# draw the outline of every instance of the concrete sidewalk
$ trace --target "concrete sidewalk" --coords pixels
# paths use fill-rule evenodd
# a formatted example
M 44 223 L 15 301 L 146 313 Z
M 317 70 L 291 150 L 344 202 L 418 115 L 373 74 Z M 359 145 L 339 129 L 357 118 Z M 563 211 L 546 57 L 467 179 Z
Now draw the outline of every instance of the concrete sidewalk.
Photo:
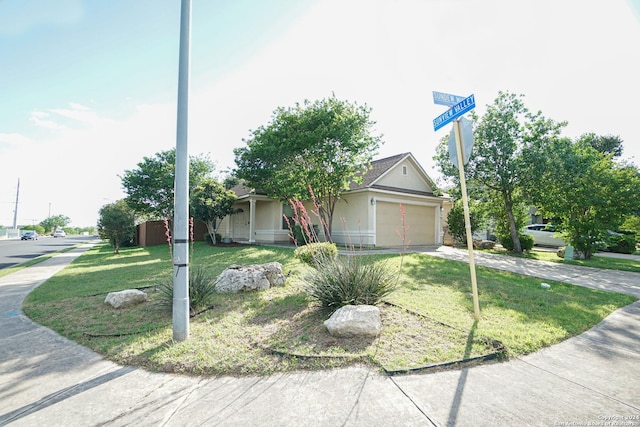
M 26 294 L 83 252 L 84 248 L 68 252 L 0 279 L 0 425 L 25 426 L 145 425 L 153 426 L 212 425 L 235 426 L 498 426 L 608 425 L 640 425 L 640 301 L 615 312 L 594 328 L 579 336 L 518 360 L 434 373 L 388 377 L 363 367 L 324 371 L 281 374 L 266 377 L 220 378 L 197 378 L 147 372 L 140 369 L 119 366 L 31 321 L 22 314 L 20 307 Z M 621 274 L 610 280 L 606 274 L 556 269 L 544 274 L 558 274 L 587 283 L 590 276 L 607 283 L 594 283 L 591 287 L 612 286 L 637 296 L 638 274 Z M 520 266 L 514 261 L 511 268 L 532 272 L 547 271 L 538 264 Z M 460 254 L 434 249 L 436 256 L 457 258 Z M 496 263 L 507 269 L 509 262 L 478 258 L 478 263 Z

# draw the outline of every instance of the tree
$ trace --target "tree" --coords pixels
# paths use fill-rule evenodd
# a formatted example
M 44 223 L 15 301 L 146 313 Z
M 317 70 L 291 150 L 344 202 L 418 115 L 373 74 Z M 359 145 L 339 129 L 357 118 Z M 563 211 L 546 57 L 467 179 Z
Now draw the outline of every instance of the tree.
M 595 149 L 599 152 L 606 155 L 610 155 L 614 158 L 620 157 L 623 151 L 621 138 L 618 136 L 609 135 L 603 136 L 599 136 L 594 133 L 588 133 L 580 136 L 577 142 L 588 145 Z
M 19 227 L 20 229 L 25 230 L 33 230 L 40 235 L 45 234 L 45 230 L 44 227 L 38 224 L 39 225 L 28 225 Z M 2 227 L 0 226 L 0 228 L 4 228 Z
M 591 139 L 579 138 L 576 142 L 566 139 L 560 139 L 554 142 L 550 148 L 538 156 L 538 167 L 542 172 L 538 178 L 538 185 L 530 187 L 530 194 L 545 216 L 554 218 L 559 221 L 558 226 L 565 230 L 565 237 L 585 259 L 589 259 L 596 250 L 599 243 L 607 240 L 609 230 L 617 230 L 622 224 L 626 216 L 634 214 L 640 207 L 640 173 L 636 167 L 626 163 L 614 161 L 612 153 L 605 153 L 593 147 Z
M 153 157 L 144 157 L 143 161 L 138 164 L 136 169 L 126 171 L 121 178 L 123 189 L 127 195 L 126 201 L 137 214 L 147 219 L 153 219 L 172 218 L 174 206 L 175 153 L 175 149 L 156 153 Z M 213 173 L 215 165 L 205 156 L 190 157 L 189 178 L 190 191 Z
M 474 145 L 469 162 L 465 167 L 466 178 L 479 193 L 489 193 L 483 197 L 494 202 L 494 208 L 499 209 L 499 218 L 504 218 L 505 227 L 512 239 L 514 252 L 522 253 L 516 211 L 524 205 L 525 197 L 522 191 L 531 181 L 531 176 L 524 171 L 529 163 L 528 147 L 546 146 L 552 140 L 557 137 L 566 123 L 558 123 L 544 117 L 541 112 L 531 113 L 522 102 L 523 95 L 500 92 L 493 104 L 488 106 L 485 114 L 477 123 L 474 132 Z M 435 158 L 443 174 L 452 175 L 458 171 L 450 166 L 446 145 L 448 138 L 442 140 Z
M 49 233 L 54 231 L 58 228 L 63 228 L 71 222 L 70 218 L 64 215 L 54 215 L 56 216 L 51 216 L 44 220 L 40 222 L 40 226 L 44 227 L 45 233 Z
M 118 254 L 120 246 L 124 242 L 130 241 L 135 236 L 135 213 L 123 198 L 113 203 L 103 206 L 99 212 L 98 231 L 101 238 L 109 241 L 114 250 L 114 253 Z
M 223 218 L 236 212 L 233 205 L 237 198 L 236 194 L 230 190 L 226 190 L 222 184 L 212 179 L 207 179 L 199 185 L 195 187 L 191 197 L 191 215 L 196 219 L 203 221 L 206 225 L 213 244 L 216 243 L 215 233 L 217 232 L 218 224 L 217 220 Z
M 234 150 L 237 168 L 235 173 L 238 178 L 246 180 L 248 185 L 265 191 L 268 196 L 284 201 L 294 199 L 309 200 L 314 196 L 319 206 L 319 214 L 327 239 L 331 241 L 333 213 L 337 202 L 352 181 L 361 182 L 362 176 L 381 142 L 381 136 L 372 136 L 371 129 L 375 122 L 370 119 L 370 108 L 338 99 L 333 94 L 330 98 L 311 102 L 306 100 L 292 108 L 277 107 L 270 122 L 254 131 L 246 146 Z

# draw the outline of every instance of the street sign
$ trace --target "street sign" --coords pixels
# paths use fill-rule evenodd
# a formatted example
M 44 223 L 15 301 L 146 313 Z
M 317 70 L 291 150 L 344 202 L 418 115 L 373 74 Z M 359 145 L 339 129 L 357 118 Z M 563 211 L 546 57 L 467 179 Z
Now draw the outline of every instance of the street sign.
M 472 123 L 462 116 L 459 120 L 460 121 L 461 139 L 461 143 L 463 155 L 463 164 L 466 165 L 469 161 L 474 142 L 473 137 Z M 457 146 L 455 138 L 455 132 L 452 127 L 450 134 L 448 146 L 449 152 L 449 157 L 452 164 L 457 168 L 458 168 Z
M 464 165 L 469 159 L 473 143 L 472 127 L 470 122 L 463 118 L 454 122 L 453 133 L 449 140 L 449 151 L 450 159 L 458 168 L 460 179 L 463 206 L 471 277 L 472 292 L 474 309 L 474 317 L 477 322 L 481 319 L 474 257 L 473 238 L 471 231 L 471 223 L 467 195 L 466 183 L 464 171 Z M 454 101 L 458 101 L 448 110 L 433 120 L 434 132 L 442 127 L 460 117 L 475 107 L 475 100 L 474 95 L 470 95 L 469 97 L 459 100 L 457 96 L 433 91 L 433 95 L 435 104 L 451 105 Z
M 434 131 L 436 131 L 452 121 L 457 118 L 461 116 L 475 107 L 475 100 L 474 95 L 471 95 L 462 101 L 455 105 L 444 113 L 437 117 L 433 121 Z
M 432 91 L 433 95 L 433 99 L 435 104 L 444 105 L 451 107 L 463 101 L 465 98 L 464 96 L 460 96 L 434 91 Z

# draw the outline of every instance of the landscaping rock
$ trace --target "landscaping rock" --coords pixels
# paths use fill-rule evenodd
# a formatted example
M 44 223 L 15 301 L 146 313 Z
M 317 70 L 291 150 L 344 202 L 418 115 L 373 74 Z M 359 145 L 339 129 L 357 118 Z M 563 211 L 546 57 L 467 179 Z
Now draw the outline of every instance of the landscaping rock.
M 377 307 L 369 305 L 346 305 L 335 311 L 332 316 L 323 323 L 330 334 L 337 337 L 347 337 L 364 336 L 375 337 L 381 332 L 382 326 L 381 322 L 380 311 Z
M 474 248 L 479 249 L 492 249 L 494 248 L 496 243 L 494 241 L 488 240 L 474 240 L 473 243 Z
M 117 309 L 121 308 L 125 308 L 142 303 L 147 301 L 148 298 L 146 293 L 142 291 L 134 289 L 130 289 L 117 292 L 112 292 L 108 293 L 105 299 L 105 304 L 109 304 L 113 307 Z
M 268 289 L 272 286 L 280 286 L 284 285 L 286 278 L 282 272 L 282 265 L 277 262 L 265 263 L 267 264 L 242 266 L 238 265 L 231 265 L 218 276 L 215 287 L 217 292 L 233 292 L 259 290 L 264 290 Z

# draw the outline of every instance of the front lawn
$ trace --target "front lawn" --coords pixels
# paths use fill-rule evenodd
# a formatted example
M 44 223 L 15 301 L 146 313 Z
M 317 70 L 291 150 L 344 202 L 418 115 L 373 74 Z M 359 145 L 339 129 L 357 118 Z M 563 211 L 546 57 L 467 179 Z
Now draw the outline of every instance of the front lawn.
M 556 343 L 589 329 L 613 311 L 634 301 L 633 297 L 551 282 L 551 290 L 540 289 L 540 280 L 484 268 L 477 270 L 482 320 L 474 323 L 468 264 L 417 254 L 405 255 L 398 288 L 381 307 L 383 331 L 377 339 L 336 339 L 327 334 L 322 322 L 330 315 L 309 299 L 300 278 L 307 267 L 295 260 L 291 249 L 260 246 L 220 248 L 196 242 L 190 266 L 202 265 L 214 276 L 231 264 L 254 264 L 278 261 L 289 275 L 286 285 L 258 293 L 215 294 L 209 309 L 190 319 L 190 339 L 180 343 L 172 343 L 172 314 L 159 303 L 161 293 L 156 288 L 171 278 L 171 260 L 167 246 L 124 248 L 116 256 L 105 243 L 94 247 L 27 297 L 23 309 L 33 320 L 122 364 L 141 366 L 151 370 L 206 375 L 268 374 L 274 372 L 342 366 L 353 363 L 364 363 L 390 371 L 411 369 L 484 355 L 503 349 L 507 358 L 525 354 Z M 142 288 L 149 294 L 150 302 L 133 308 L 116 310 L 104 304 L 106 293 L 128 288 Z M 373 261 L 400 265 L 401 256 L 375 254 L 368 257 Z

